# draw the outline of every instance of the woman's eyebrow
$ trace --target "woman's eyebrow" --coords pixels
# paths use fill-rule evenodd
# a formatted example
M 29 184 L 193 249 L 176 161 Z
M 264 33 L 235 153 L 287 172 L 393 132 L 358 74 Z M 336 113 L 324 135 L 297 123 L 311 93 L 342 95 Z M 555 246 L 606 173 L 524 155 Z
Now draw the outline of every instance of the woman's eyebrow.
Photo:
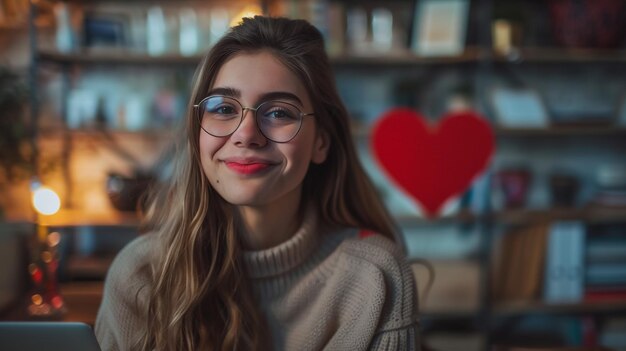
M 237 89 L 226 87 L 218 87 L 212 89 L 208 92 L 207 96 L 217 95 L 221 95 L 234 98 L 240 98 L 241 96 L 241 92 Z
M 272 100 L 290 100 L 296 102 L 301 106 L 303 105 L 301 100 L 298 97 L 298 96 L 292 93 L 288 92 L 276 91 L 278 92 L 269 92 L 262 95 L 261 95 L 259 103 L 260 102 Z

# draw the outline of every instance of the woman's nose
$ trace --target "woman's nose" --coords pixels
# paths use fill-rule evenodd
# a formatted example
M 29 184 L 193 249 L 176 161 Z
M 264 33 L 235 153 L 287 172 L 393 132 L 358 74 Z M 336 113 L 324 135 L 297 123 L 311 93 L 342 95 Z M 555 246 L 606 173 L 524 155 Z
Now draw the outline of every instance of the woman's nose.
M 266 145 L 268 141 L 266 137 L 261 132 L 257 124 L 255 116 L 255 110 L 250 108 L 244 108 L 242 120 L 239 126 L 231 136 L 231 140 L 238 146 L 243 147 L 262 147 Z

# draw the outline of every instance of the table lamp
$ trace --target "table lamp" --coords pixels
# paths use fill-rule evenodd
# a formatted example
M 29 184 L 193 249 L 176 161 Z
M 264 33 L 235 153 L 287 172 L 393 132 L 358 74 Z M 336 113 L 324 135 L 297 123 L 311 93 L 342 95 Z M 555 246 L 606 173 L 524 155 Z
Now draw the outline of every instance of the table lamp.
M 32 289 L 29 295 L 30 300 L 27 309 L 28 315 L 32 317 L 59 317 L 66 312 L 64 301 L 60 294 L 57 279 L 57 272 L 59 260 L 57 250 L 61 235 L 57 232 L 49 232 L 46 219 L 58 212 L 61 204 L 59 196 L 51 189 L 35 181 L 31 186 L 32 196 L 32 204 L 35 210 L 36 217 L 35 221 L 36 237 L 32 246 L 30 263 L 28 267 L 30 277 L 32 284 Z

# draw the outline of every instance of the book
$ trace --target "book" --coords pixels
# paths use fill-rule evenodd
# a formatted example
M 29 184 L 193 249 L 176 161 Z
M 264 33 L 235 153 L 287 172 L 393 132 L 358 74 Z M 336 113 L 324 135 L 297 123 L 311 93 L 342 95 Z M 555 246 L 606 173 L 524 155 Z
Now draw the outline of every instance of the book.
M 614 287 L 604 288 L 585 288 L 584 299 L 585 302 L 626 302 L 626 285 L 625 287 L 613 288 Z
M 584 253 L 585 231 L 584 224 L 580 221 L 556 221 L 550 227 L 548 237 L 547 252 L 544 283 L 544 300 L 548 303 L 575 303 L 583 300 L 584 284 L 584 277 L 583 273 L 584 263 Z
M 588 240 L 585 259 L 587 263 L 614 262 L 619 262 L 626 265 L 626 232 L 624 235 L 624 240 Z
M 585 269 L 585 278 L 586 284 L 590 286 L 599 285 L 606 285 L 613 286 L 618 285 L 626 287 L 626 263 L 616 262 L 604 262 L 602 263 L 589 263 Z
M 502 301 L 521 300 L 534 300 L 540 295 L 543 279 L 544 265 L 546 246 L 546 239 L 548 232 L 548 226 L 544 224 L 539 224 L 511 230 L 503 235 L 498 248 L 492 291 L 495 299 Z
M 626 231 L 622 225 L 602 225 L 591 227 L 587 237 L 586 262 L 589 264 L 593 263 L 612 262 L 618 262 L 626 264 Z

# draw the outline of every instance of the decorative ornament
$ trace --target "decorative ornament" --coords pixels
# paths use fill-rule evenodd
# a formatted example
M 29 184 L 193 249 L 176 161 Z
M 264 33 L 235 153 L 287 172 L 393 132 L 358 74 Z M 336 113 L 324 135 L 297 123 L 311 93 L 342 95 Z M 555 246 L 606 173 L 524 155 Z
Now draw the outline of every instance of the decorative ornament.
M 437 125 L 431 125 L 419 113 L 407 108 L 395 108 L 382 115 L 374 126 L 371 143 L 375 157 L 391 180 L 415 200 L 423 211 L 426 217 L 433 218 L 437 216 L 446 202 L 463 194 L 477 177 L 487 168 L 494 152 L 495 145 L 493 133 L 490 125 L 485 118 L 472 111 L 453 112 L 443 116 Z

